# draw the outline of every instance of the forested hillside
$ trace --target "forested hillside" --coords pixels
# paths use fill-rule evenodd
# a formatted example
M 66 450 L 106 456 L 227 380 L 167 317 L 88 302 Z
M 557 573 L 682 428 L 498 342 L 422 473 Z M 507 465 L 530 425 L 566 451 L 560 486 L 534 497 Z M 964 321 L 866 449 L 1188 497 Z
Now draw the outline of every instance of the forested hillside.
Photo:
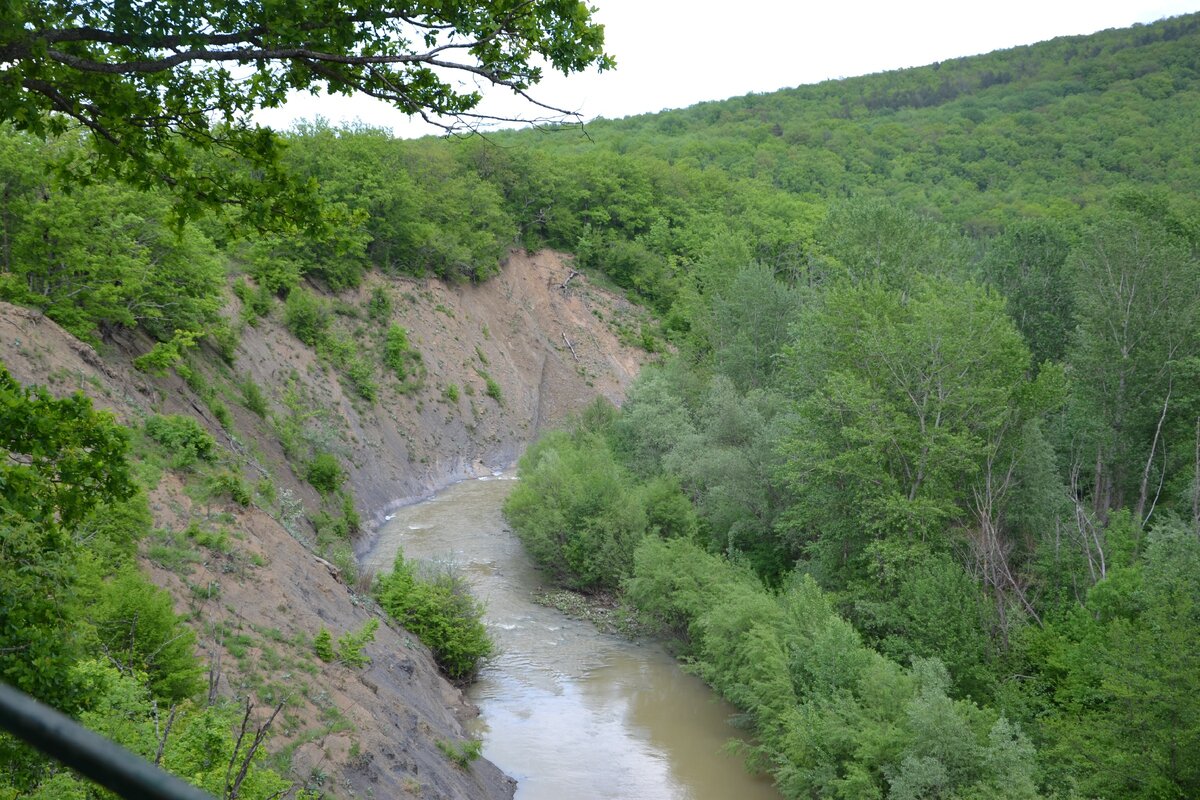
M 773 774 L 786 797 L 1191 797 L 1200 792 L 1200 707 L 1192 690 L 1200 677 L 1200 222 L 1197 210 L 1200 19 L 1193 17 L 909 70 L 592 125 L 590 143 L 559 134 L 532 156 L 533 172 L 574 164 L 578 195 L 553 194 L 541 230 L 553 242 L 564 198 L 587 198 L 577 256 L 658 307 L 678 352 L 641 376 L 621 410 L 596 406 L 569 430 L 542 439 L 527 452 L 506 513 L 531 552 L 562 584 L 585 591 L 616 591 L 676 640 L 686 662 L 747 714 L 759 739 L 750 761 Z M 502 159 L 530 134 L 512 134 L 494 159 Z
M 1153 184 L 1184 195 L 1192 194 L 1199 177 L 1191 145 L 1193 123 L 1200 108 L 1200 64 L 1196 50 L 1200 16 L 1190 15 L 1150 25 L 1074 37 L 916 68 L 818 84 L 622 120 L 592 122 L 587 128 L 593 143 L 573 136 L 551 137 L 538 149 L 578 153 L 598 150 L 656 159 L 678 166 L 753 178 L 811 201 L 861 195 L 893 198 L 911 209 L 988 233 L 1020 216 L 1063 216 L 1125 184 Z
M 656 356 L 620 409 L 601 402 L 530 448 L 506 512 L 533 556 L 564 586 L 621 595 L 677 646 L 693 669 L 744 711 L 757 740 L 749 762 L 773 775 L 787 798 L 1188 797 L 1200 795 L 1200 173 L 1200 15 L 972 58 L 588 126 L 444 140 L 398 141 L 379 131 L 309 123 L 285 135 L 270 168 L 289 175 L 283 201 L 242 197 L 206 214 L 180 183 L 84 168 L 96 153 L 75 127 L 0 128 L 0 299 L 36 310 L 154 388 L 123 427 L 80 395 L 59 400 L 1 374 L 0 676 L 217 792 L 269 798 L 286 787 L 345 795 L 366 783 L 327 785 L 323 762 L 285 782 L 291 749 L 271 762 L 236 736 L 241 707 L 217 702 L 185 623 L 210 634 L 232 658 L 256 640 L 173 611 L 217 599 L 190 571 L 263 569 L 221 532 L 256 506 L 353 584 L 353 546 L 380 495 L 365 429 L 393 431 L 412 462 L 462 465 L 464 448 L 516 446 L 540 427 L 542 389 L 528 391 L 531 423 L 512 422 L 513 390 L 495 377 L 510 359 L 499 338 L 561 358 L 567 378 L 593 390 L 604 356 L 582 363 L 565 333 L 522 334 L 549 312 L 529 299 L 496 330 L 442 297 L 494 281 L 512 247 L 562 249 L 590 281 L 617 288 L 649 311 L 618 303 L 578 307 L 617 341 Z M 310 673 L 325 736 L 345 733 L 311 657 L 336 656 L 339 681 L 353 674 L 375 629 L 365 622 L 333 646 L 328 631 L 262 632 L 264 669 Z M 91 797 L 77 779 L 3 737 L 0 796 Z M 148 497 L 164 477 L 197 522 L 175 532 L 152 521 Z M 282 678 L 260 676 L 232 693 L 273 707 Z M 337 767 L 366 775 L 378 753 L 345 746 Z M 447 322 L 416 342 L 410 320 L 418 306 Z M 539 287 L 565 303 L 582 285 L 567 273 Z M 345 620 L 362 618 L 369 586 L 354 586 Z M 147 562 L 176 590 L 175 603 L 146 579 Z M 180 708 L 167 748 L 157 709 Z M 261 170 L 222 182 L 261 192 Z M 6 344 L 33 365 L 43 357 L 16 340 Z M 80 376 L 77 387 L 107 403 L 114 398 Z M 304 746 L 302 726 L 290 724 L 292 749 Z M 230 787 L 231 764 L 244 765 L 240 787 Z

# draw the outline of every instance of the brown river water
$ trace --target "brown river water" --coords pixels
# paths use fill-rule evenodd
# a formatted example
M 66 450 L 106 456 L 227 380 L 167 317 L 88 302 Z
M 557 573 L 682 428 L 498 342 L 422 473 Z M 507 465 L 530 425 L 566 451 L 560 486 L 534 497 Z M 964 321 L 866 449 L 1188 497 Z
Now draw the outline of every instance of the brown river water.
M 463 572 L 487 607 L 485 621 L 501 653 L 488 663 L 468 693 L 482 711 L 475 733 L 484 739 L 483 755 L 518 780 L 517 800 L 780 800 L 768 779 L 748 774 L 739 756 L 727 752 L 726 744 L 740 736 L 729 720 L 736 712 L 698 679 L 685 673 L 657 644 L 628 642 L 531 600 L 543 581 L 501 516 L 500 506 L 515 482 L 507 476 L 460 482 L 429 500 L 397 510 L 363 558 L 363 565 L 389 571 L 399 548 L 407 558 L 449 564 Z

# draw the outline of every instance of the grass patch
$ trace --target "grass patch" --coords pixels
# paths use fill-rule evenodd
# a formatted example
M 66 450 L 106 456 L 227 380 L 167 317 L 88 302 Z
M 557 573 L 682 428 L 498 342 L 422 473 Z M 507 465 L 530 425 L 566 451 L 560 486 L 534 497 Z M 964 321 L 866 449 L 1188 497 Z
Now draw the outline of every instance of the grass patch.
M 482 739 L 469 739 L 456 744 L 448 741 L 439 739 L 435 742 L 439 750 L 458 767 L 465 770 L 469 767 L 470 763 L 480 758 L 482 751 Z

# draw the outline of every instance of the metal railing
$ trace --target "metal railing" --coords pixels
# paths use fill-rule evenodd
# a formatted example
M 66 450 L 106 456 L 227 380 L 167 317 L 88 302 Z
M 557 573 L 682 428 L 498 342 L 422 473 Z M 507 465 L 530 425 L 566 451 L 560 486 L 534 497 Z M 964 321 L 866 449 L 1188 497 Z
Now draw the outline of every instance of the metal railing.
M 113 742 L 87 729 L 60 712 L 39 702 L 6 684 L 0 683 L 0 727 L 127 800 L 213 800 L 212 796 L 181 780 Z

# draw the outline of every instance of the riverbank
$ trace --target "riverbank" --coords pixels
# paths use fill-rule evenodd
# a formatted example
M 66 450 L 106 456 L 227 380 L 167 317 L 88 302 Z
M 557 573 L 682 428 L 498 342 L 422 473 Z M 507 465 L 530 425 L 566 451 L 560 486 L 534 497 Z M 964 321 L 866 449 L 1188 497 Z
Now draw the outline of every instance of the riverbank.
M 472 731 L 483 739 L 483 755 L 518 780 L 517 800 L 557 800 L 564 797 L 702 800 L 779 800 L 769 781 L 747 774 L 739 758 L 727 752 L 727 743 L 742 733 L 729 722 L 735 710 L 718 699 L 697 677 L 684 673 L 665 650 L 647 637 L 633 640 L 621 629 L 623 613 L 612 598 L 593 598 L 545 589 L 543 578 L 503 519 L 500 507 L 514 480 L 484 480 L 459 482 L 425 502 L 400 509 L 382 531 L 375 549 L 364 559 L 364 567 L 386 569 L 401 548 L 407 560 L 423 560 L 464 576 L 487 606 L 485 621 L 500 650 L 467 693 L 481 711 Z
M 640 622 L 633 610 L 622 604 L 618 598 L 610 594 L 589 595 L 565 589 L 540 589 L 530 598 L 537 604 L 557 610 L 572 619 L 589 622 L 603 633 L 623 636 L 631 640 L 642 639 L 652 632 Z

